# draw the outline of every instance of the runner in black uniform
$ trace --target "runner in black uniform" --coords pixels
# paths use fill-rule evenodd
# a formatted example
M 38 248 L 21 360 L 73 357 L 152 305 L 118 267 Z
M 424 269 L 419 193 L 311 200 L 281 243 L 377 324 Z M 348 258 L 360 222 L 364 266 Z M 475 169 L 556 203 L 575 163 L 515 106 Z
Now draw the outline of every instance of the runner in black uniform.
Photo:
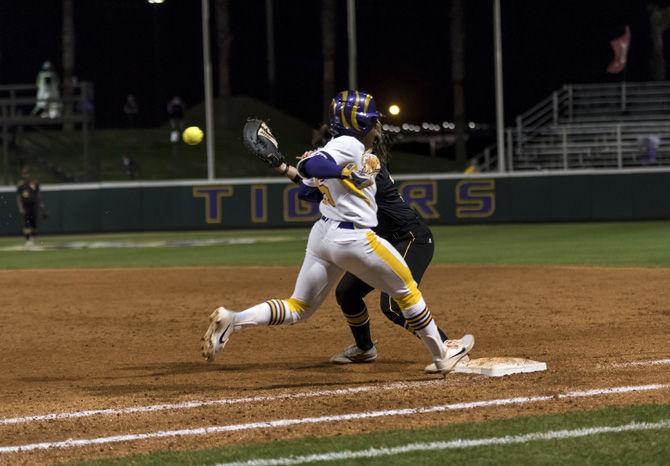
M 41 199 L 39 183 L 31 177 L 29 167 L 24 167 L 21 171 L 21 180 L 17 185 L 17 207 L 22 218 L 23 233 L 26 240 L 26 246 L 33 246 L 33 236 L 37 234 L 37 220 L 40 210 L 45 212 L 43 204 Z
M 377 141 L 373 150 L 381 161 L 381 168 L 375 179 L 377 187 L 376 195 L 378 226 L 372 230 L 391 243 L 403 256 L 418 285 L 434 255 L 434 243 L 431 230 L 413 209 L 403 200 L 387 167 L 387 149 L 381 141 Z M 371 362 L 377 359 L 377 352 L 371 337 L 367 308 L 363 300 L 374 288 L 347 271 L 336 288 L 336 298 L 346 318 L 354 337 L 355 343 L 331 358 L 332 362 L 342 364 Z M 389 320 L 411 332 L 396 302 L 382 291 L 380 299 L 381 310 Z M 315 134 L 311 144 L 316 148 L 323 146 L 330 138 L 328 125 L 323 125 Z M 303 186 L 299 197 L 310 202 L 320 202 L 322 196 L 318 189 Z M 285 171 L 275 170 L 297 183 L 301 182 L 295 168 L 288 165 Z M 447 341 L 447 335 L 438 327 L 442 340 Z
M 419 216 L 402 198 L 397 189 L 394 181 L 388 170 L 387 163 L 383 161 L 379 172 L 375 179 L 377 190 L 376 194 L 378 225 L 373 231 L 391 243 L 403 256 L 412 273 L 414 280 L 419 284 L 434 255 L 434 243 L 431 230 Z M 356 343 L 348 347 L 341 353 L 334 356 L 330 361 L 343 364 L 374 361 L 378 356 L 372 340 L 366 306 L 362 299 L 374 289 L 351 273 L 346 273 L 336 288 L 336 299 L 346 317 Z M 380 307 L 385 316 L 394 323 L 410 331 L 397 303 L 382 291 L 380 298 Z M 438 328 L 443 341 L 447 340 L 446 334 Z M 358 319 L 361 315 L 366 317 L 362 322 Z

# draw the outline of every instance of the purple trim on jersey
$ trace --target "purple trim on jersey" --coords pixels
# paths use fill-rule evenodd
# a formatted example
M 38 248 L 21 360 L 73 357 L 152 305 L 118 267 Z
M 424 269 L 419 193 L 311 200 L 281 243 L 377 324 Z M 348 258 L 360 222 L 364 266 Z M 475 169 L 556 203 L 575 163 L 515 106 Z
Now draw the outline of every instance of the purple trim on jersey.
M 300 174 L 307 178 L 317 178 L 321 179 L 340 178 L 342 170 L 337 164 L 330 154 L 323 151 L 319 151 L 308 158 L 300 162 L 298 168 Z
M 303 183 L 300 183 L 299 188 L 298 194 L 298 198 L 312 203 L 320 203 L 323 197 L 323 195 L 318 188 L 307 185 Z

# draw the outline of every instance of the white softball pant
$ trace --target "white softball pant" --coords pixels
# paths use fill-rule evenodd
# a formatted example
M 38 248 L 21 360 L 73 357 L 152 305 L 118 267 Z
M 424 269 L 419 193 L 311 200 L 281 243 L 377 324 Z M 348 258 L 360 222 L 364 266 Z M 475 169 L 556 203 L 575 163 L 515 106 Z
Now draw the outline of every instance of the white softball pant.
M 287 299 L 276 299 L 268 301 L 236 314 L 235 323 L 236 330 L 251 325 L 269 325 L 292 324 L 306 320 L 316 311 L 346 270 L 370 285 L 387 293 L 398 303 L 409 325 L 422 339 L 435 359 L 444 357 L 444 347 L 431 314 L 402 256 L 384 239 L 379 237 L 370 229 L 343 229 L 339 222 L 322 218 L 313 225 L 309 238 L 305 257 L 292 296 Z M 366 316 L 360 315 L 361 319 L 367 318 L 367 310 L 363 310 Z

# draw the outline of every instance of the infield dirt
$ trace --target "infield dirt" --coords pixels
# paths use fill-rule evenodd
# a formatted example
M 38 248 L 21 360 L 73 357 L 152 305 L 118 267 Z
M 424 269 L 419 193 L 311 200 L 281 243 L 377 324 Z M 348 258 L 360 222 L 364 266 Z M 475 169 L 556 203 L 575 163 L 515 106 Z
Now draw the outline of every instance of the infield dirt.
M 239 310 L 270 298 L 289 297 L 298 269 L 294 267 L 246 268 L 112 269 L 0 271 L 2 335 L 0 342 L 0 418 L 59 412 L 277 394 L 403 381 L 435 380 L 421 371 L 430 360 L 420 341 L 385 320 L 377 308 L 378 292 L 367 298 L 380 357 L 373 365 L 332 366 L 327 359 L 350 343 L 349 332 L 332 295 L 310 321 L 296 326 L 251 329 L 234 335 L 215 364 L 206 364 L 198 352 L 210 311 L 220 305 Z M 618 362 L 670 358 L 670 269 L 630 268 L 476 266 L 432 266 L 420 286 L 436 319 L 452 338 L 473 332 L 477 341 L 472 357 L 519 356 L 547 362 L 548 371 L 496 379 L 453 373 L 443 383 L 400 390 L 167 411 L 0 425 L 1 446 L 268 420 L 411 407 L 529 395 L 548 395 L 570 390 L 670 382 L 667 366 L 613 367 Z M 610 404 L 670 402 L 670 390 L 422 415 L 244 431 L 187 438 L 167 439 L 0 455 L 0 463 L 39 463 L 116 456 L 155 450 L 201 448 L 223 444 L 437 425 L 481 419 L 594 408 Z

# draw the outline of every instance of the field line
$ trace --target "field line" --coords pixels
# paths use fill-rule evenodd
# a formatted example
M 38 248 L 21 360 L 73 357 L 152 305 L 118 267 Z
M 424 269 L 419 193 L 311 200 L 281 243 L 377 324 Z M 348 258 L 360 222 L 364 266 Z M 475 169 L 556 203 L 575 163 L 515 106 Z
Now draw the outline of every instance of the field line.
M 663 365 L 670 365 L 670 358 L 665 359 L 651 360 L 636 361 L 621 363 L 615 363 L 610 365 L 609 367 L 619 368 L 630 367 L 650 366 Z
M 262 429 L 272 429 L 298 425 L 343 422 L 354 420 L 387 417 L 417 415 L 495 406 L 518 405 L 536 402 L 575 398 L 583 398 L 606 395 L 657 390 L 670 388 L 670 384 L 653 384 L 649 385 L 611 387 L 581 391 L 573 391 L 555 395 L 541 395 L 500 399 L 474 401 L 424 407 L 360 412 L 345 414 L 303 418 L 283 419 L 237 424 L 131 434 L 85 439 L 70 439 L 62 441 L 36 443 L 12 446 L 0 446 L 0 453 L 18 453 L 38 450 L 57 449 L 153 439 L 207 435 L 228 432 Z
M 655 423 L 637 422 L 616 426 L 603 426 L 566 430 L 539 432 L 510 436 L 469 439 L 457 439 L 449 441 L 442 441 L 422 443 L 413 443 L 395 447 L 382 447 L 353 451 L 349 450 L 307 455 L 264 459 L 260 458 L 241 462 L 227 463 L 221 463 L 216 466 L 281 466 L 328 461 L 343 461 L 356 459 L 384 457 L 413 452 L 458 449 L 464 449 L 484 446 L 521 444 L 536 441 L 557 440 L 577 438 L 603 434 L 650 430 L 670 429 L 670 418 Z
M 383 385 L 369 385 L 336 389 L 290 393 L 273 395 L 211 400 L 199 400 L 142 406 L 134 406 L 123 408 L 112 408 L 54 413 L 39 415 L 5 418 L 0 418 L 0 425 L 9 425 L 43 421 L 60 420 L 89 417 L 103 415 L 119 415 L 172 410 L 184 410 L 211 406 L 250 403 L 258 403 L 285 400 L 350 395 L 360 393 L 378 392 L 402 389 L 411 389 L 440 384 L 444 384 L 444 380 L 430 380 L 428 381 L 404 382 L 394 382 Z
M 442 380 L 431 380 L 427 381 L 405 382 L 394 382 L 383 385 L 379 384 L 326 390 L 308 391 L 293 393 L 225 399 L 207 400 L 199 400 L 139 406 L 133 406 L 122 408 L 108 408 L 66 412 L 61 412 L 27 416 L 0 418 L 0 426 L 47 421 L 72 419 L 106 415 L 122 415 L 174 410 L 185 410 L 211 406 L 269 402 L 273 401 L 340 396 L 362 393 L 418 388 L 444 383 Z M 630 367 L 664 365 L 670 365 L 670 359 L 660 359 L 611 364 L 604 367 Z

